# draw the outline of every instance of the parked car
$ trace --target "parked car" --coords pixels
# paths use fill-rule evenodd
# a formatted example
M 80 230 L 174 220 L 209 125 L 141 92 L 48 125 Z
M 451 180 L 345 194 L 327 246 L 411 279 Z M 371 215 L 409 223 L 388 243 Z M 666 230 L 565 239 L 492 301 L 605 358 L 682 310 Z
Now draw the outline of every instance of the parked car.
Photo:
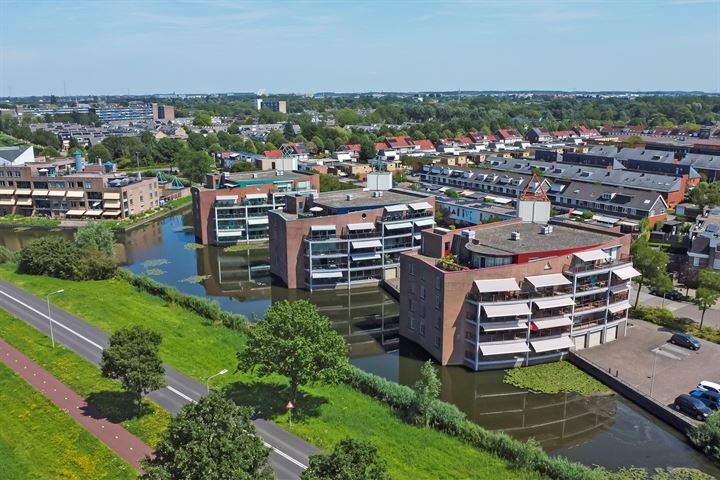
M 711 409 L 716 410 L 720 407 L 720 393 L 708 391 L 698 390 L 694 390 L 690 395 L 701 400 Z
M 687 394 L 682 394 L 675 399 L 674 404 L 675 409 L 695 418 L 700 421 L 704 421 L 714 412 L 700 399 Z
M 664 297 L 669 300 L 676 301 L 682 301 L 685 297 L 681 292 L 675 289 L 671 290 L 671 291 L 666 293 L 662 293 L 655 289 L 651 289 L 650 294 L 657 296 Z
M 703 380 L 698 384 L 697 389 L 697 390 L 714 392 L 716 393 L 720 393 L 720 384 L 713 382 Z
M 681 332 L 675 332 L 670 339 L 670 343 L 688 348 L 692 350 L 699 350 L 701 346 L 700 341 L 694 337 L 685 333 Z

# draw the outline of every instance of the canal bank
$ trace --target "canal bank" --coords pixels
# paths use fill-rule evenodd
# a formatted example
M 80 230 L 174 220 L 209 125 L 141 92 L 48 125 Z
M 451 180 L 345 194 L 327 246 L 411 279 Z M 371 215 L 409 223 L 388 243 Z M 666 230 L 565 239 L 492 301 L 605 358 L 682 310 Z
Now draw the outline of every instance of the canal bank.
M 209 246 L 195 250 L 184 246 L 195 242 L 190 212 L 145 225 L 119 237 L 118 251 L 127 268 L 137 274 L 149 272 L 154 280 L 173 286 L 186 293 L 208 297 L 218 301 L 224 309 L 245 315 L 249 319 L 262 314 L 272 301 L 306 299 L 316 304 L 322 313 L 329 317 L 337 331 L 350 342 L 352 363 L 362 369 L 406 385 L 412 385 L 419 377 L 420 367 L 428 357 L 420 348 L 399 338 L 397 332 L 398 302 L 380 287 L 346 290 L 309 292 L 302 290 L 287 290 L 269 275 L 269 252 L 265 248 L 236 252 Z M 461 367 L 440 367 L 438 371 L 442 384 L 441 398 L 458 406 L 473 422 L 492 430 L 502 430 L 521 440 L 534 438 L 550 453 L 591 465 L 598 464 L 612 469 L 630 465 L 652 468 L 670 465 L 694 467 L 720 477 L 719 472 L 677 432 L 620 396 L 587 397 L 573 394 L 548 395 L 530 393 L 503 383 L 503 372 L 472 372 Z M 24 244 L 37 233 L 30 230 L 14 233 L 14 238 L 0 237 L 0 243 Z

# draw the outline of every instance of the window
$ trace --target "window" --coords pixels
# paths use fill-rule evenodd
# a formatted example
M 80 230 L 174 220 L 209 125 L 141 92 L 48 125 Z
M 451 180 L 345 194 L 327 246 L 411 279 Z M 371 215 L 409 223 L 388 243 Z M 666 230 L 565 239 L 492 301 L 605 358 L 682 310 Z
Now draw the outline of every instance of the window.
M 426 336 L 425 335 L 425 322 L 423 321 L 421 321 L 419 325 L 419 332 L 422 337 Z
M 411 315 L 408 316 L 409 320 L 409 329 L 411 330 L 415 330 L 415 320 L 413 316 Z
M 15 172 L 15 177 L 19 177 L 21 176 L 21 172 L 19 171 L 15 171 L 14 174 Z
M 436 335 L 435 338 L 434 345 L 436 349 L 439 349 L 441 344 L 441 340 L 440 335 Z
M 441 298 L 439 294 L 436 294 L 435 299 L 435 305 L 436 309 L 440 309 L 441 305 Z
M 438 291 L 440 289 L 441 279 L 440 275 L 436 275 L 435 280 L 435 287 Z
M 409 265 L 409 273 L 410 275 L 414 275 L 414 264 L 411 262 Z
M 93 185 L 92 186 L 92 182 L 84 182 L 84 188 L 87 189 L 92 189 Z
M 409 298 L 408 301 L 408 309 L 410 312 L 414 311 L 413 304 L 413 302 L 411 298 Z
M 420 288 L 420 297 L 421 299 L 425 299 L 426 294 L 426 290 L 424 285 L 421 285 Z

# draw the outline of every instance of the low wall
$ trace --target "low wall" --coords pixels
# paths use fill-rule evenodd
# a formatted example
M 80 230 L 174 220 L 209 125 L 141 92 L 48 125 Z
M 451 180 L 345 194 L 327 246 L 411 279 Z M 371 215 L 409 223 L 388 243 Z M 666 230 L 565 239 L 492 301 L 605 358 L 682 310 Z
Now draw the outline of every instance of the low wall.
M 675 428 L 684 434 L 696 425 L 693 420 L 681 414 L 676 413 L 674 410 L 650 397 L 626 383 L 620 378 L 601 368 L 594 363 L 584 358 L 576 352 L 571 352 L 568 360 L 583 371 L 589 374 L 669 425 Z

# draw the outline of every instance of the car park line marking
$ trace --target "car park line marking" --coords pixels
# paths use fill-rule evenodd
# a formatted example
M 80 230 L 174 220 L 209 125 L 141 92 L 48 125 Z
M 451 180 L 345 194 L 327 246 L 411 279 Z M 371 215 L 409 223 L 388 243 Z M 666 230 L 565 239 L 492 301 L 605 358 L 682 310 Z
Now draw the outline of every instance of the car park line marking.
M 657 347 L 651 351 L 653 352 L 653 353 L 664 356 L 668 358 L 670 358 L 674 360 L 681 360 L 684 358 L 675 355 L 670 352 L 665 351 L 662 346 L 661 347 Z
M 689 356 L 692 352 L 690 350 L 677 346 L 670 344 L 672 345 L 663 346 L 662 348 L 672 351 L 674 353 L 681 355 L 685 357 Z

